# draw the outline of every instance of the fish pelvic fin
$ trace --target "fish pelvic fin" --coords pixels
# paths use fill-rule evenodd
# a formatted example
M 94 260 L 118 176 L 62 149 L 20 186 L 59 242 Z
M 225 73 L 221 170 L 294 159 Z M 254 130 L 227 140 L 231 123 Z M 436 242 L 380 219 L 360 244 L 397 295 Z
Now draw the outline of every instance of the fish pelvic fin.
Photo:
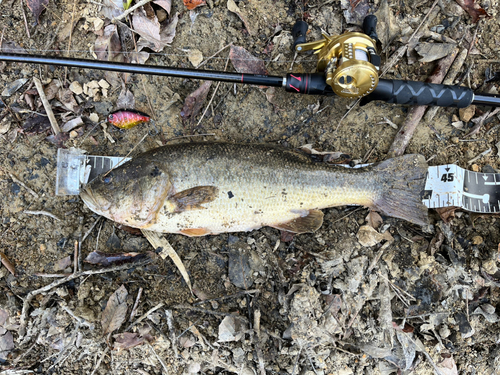
M 314 232 L 320 228 L 323 222 L 323 212 L 319 210 L 308 210 L 305 215 L 291 220 L 286 222 L 273 225 L 271 227 L 282 230 L 298 234 L 303 233 L 310 233 Z
M 410 154 L 386 160 L 374 166 L 373 171 L 378 180 L 381 187 L 380 192 L 374 201 L 372 208 L 389 216 L 403 219 L 415 224 L 424 225 L 428 225 L 428 209 L 422 202 L 421 194 L 424 190 L 428 167 L 424 157 L 422 155 Z

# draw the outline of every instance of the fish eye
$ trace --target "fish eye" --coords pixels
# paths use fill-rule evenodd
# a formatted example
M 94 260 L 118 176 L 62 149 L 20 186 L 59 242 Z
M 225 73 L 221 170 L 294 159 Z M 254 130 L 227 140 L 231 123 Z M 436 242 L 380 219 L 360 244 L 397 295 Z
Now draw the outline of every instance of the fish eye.
M 108 120 L 112 121 L 114 118 L 114 116 L 115 115 L 111 114 L 108 116 Z
M 112 182 L 112 177 L 111 175 L 107 175 L 102 177 L 102 182 L 105 182 L 103 183 L 108 184 Z

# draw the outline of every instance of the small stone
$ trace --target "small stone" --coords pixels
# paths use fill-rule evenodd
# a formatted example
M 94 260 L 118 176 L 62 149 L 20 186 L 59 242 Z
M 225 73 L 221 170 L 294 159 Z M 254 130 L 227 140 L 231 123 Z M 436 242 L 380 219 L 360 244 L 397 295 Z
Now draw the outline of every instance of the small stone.
M 99 117 L 96 113 L 92 113 L 89 115 L 89 119 L 93 122 L 97 123 L 99 121 Z
M 472 164 L 471 169 L 475 172 L 479 172 L 480 170 L 479 166 L 476 164 Z
M 441 329 L 440 327 L 439 333 L 441 337 L 442 338 L 444 339 L 450 336 L 451 332 L 447 325 L 444 325 Z
M 71 139 L 73 139 L 77 137 L 78 136 L 78 132 L 74 130 L 72 130 L 69 134 Z
M 474 245 L 479 245 L 483 243 L 484 241 L 482 237 L 478 235 L 472 238 L 472 241 Z
M 110 85 L 108 82 L 103 79 L 101 79 L 98 83 L 101 88 L 105 89 L 109 89 Z
M 79 82 L 75 81 L 70 84 L 69 88 L 74 94 L 79 95 L 83 93 L 83 89 Z
M 495 260 L 490 259 L 482 262 L 482 267 L 486 273 L 487 273 L 491 275 L 495 274 L 498 270 L 498 268 Z
M 41 244 L 39 248 L 41 252 L 44 252 L 47 248 L 48 247 L 44 244 Z
M 456 122 L 459 121 L 459 118 L 455 113 L 452 117 L 452 122 Z
M 458 144 L 460 141 L 461 140 L 457 137 L 453 137 L 452 136 L 451 141 L 453 144 Z
M 166 11 L 163 9 L 158 9 L 156 13 L 158 20 L 159 23 L 162 23 L 167 17 L 168 16 Z
M 87 83 L 87 86 L 90 88 L 98 88 L 100 87 L 99 83 L 95 80 L 93 81 L 91 81 Z
M 474 117 L 476 109 L 476 107 L 475 105 L 471 105 L 469 106 L 464 108 L 460 108 L 459 110 L 459 114 L 460 120 L 465 121 L 463 122 L 468 122 Z

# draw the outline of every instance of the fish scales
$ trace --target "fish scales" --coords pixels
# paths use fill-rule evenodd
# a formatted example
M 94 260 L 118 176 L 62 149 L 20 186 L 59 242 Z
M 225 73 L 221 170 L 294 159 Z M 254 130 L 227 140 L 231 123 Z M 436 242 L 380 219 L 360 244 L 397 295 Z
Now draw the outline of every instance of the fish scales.
M 387 161 L 375 166 L 361 169 L 348 169 L 315 162 L 308 155 L 278 146 L 220 143 L 189 143 L 161 147 L 140 155 L 112 171 L 108 176 L 95 179 L 82 191 L 82 198 L 93 211 L 123 224 L 160 232 L 190 235 L 201 235 L 253 230 L 265 226 L 270 226 L 298 233 L 313 232 L 322 225 L 323 215 L 320 209 L 342 205 L 360 205 L 374 208 L 391 215 L 421 224 L 426 221 L 426 209 L 418 196 L 424 185 L 427 166 L 422 156 L 408 155 Z

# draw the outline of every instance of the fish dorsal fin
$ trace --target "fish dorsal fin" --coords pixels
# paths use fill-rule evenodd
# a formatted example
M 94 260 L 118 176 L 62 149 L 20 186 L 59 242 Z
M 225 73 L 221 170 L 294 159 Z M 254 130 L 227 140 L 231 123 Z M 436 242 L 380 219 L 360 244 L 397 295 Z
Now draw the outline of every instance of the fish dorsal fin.
M 314 232 L 320 228 L 323 222 L 323 212 L 319 210 L 304 210 L 305 215 L 291 220 L 286 222 L 274 225 L 270 225 L 274 228 L 294 233 L 307 233 Z
M 192 188 L 184 190 L 175 194 L 168 199 L 174 204 L 176 212 L 181 212 L 186 210 L 201 209 L 205 209 L 200 204 L 208 203 L 213 201 L 217 198 L 219 190 L 217 187 L 211 186 L 197 186 Z

